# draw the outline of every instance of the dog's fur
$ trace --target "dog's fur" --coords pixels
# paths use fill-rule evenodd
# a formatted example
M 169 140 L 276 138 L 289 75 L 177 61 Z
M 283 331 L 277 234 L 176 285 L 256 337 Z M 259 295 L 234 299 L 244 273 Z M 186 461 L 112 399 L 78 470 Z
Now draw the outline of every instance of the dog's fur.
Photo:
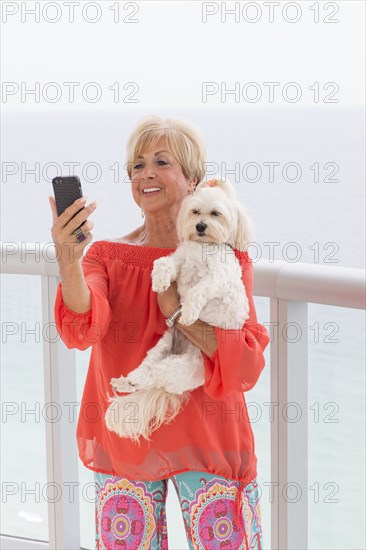
M 236 201 L 235 189 L 229 182 L 221 180 L 209 180 L 198 185 L 194 193 L 184 199 L 177 219 L 177 230 L 180 243 L 175 252 L 169 256 L 155 260 L 152 272 L 152 289 L 157 292 L 164 292 L 176 280 L 182 308 L 179 323 L 188 327 L 198 319 L 208 324 L 226 329 L 240 329 L 249 316 L 249 305 L 242 279 L 241 268 L 233 249 L 245 250 L 251 238 L 248 218 L 242 205 Z M 149 435 L 163 423 L 171 422 L 190 398 L 190 391 L 204 384 L 204 369 L 201 351 L 176 328 L 168 329 L 156 345 L 149 351 L 139 367 L 129 373 L 127 377 L 111 378 L 112 389 L 121 393 L 133 393 L 133 395 L 109 397 L 110 404 L 105 416 L 107 428 L 122 437 L 127 437 L 137 442 L 140 436 L 149 439 Z M 131 403 L 135 406 L 136 414 L 127 422 L 126 410 Z

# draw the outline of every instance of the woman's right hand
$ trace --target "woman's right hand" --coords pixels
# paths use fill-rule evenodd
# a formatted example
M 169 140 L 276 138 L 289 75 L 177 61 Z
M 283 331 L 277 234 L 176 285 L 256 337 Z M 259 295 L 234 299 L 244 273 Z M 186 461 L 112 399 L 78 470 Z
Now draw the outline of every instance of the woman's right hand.
M 90 232 L 94 225 L 93 221 L 87 219 L 96 207 L 96 202 L 91 203 L 80 211 L 73 219 L 72 216 L 82 208 L 86 201 L 85 197 L 78 199 L 58 217 L 55 200 L 53 196 L 49 196 L 49 200 L 53 217 L 53 224 L 51 228 L 51 234 L 56 247 L 57 260 L 60 268 L 66 268 L 80 262 L 82 258 L 84 249 L 92 240 L 92 235 Z M 73 232 L 82 224 L 81 228 L 86 235 L 86 239 L 79 244 Z

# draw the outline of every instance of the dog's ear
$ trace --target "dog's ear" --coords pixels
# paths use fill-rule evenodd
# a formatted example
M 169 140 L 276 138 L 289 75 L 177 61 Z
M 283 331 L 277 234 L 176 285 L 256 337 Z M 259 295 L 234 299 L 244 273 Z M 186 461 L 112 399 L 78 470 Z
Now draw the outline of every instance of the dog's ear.
M 247 251 L 247 246 L 252 240 L 252 223 L 243 205 L 237 201 L 233 201 L 233 205 L 236 212 L 236 226 L 233 231 L 232 237 L 232 241 L 231 245 L 238 250 L 243 251 Z
M 180 242 L 184 240 L 184 234 L 185 226 L 184 221 L 187 214 L 187 210 L 189 207 L 189 200 L 191 196 L 192 195 L 188 195 L 182 202 L 177 218 L 176 226 L 178 239 Z
M 212 179 L 204 182 L 199 183 L 196 187 L 196 191 L 197 190 L 204 188 L 218 188 L 225 192 L 225 193 L 229 198 L 234 199 L 236 198 L 236 191 L 233 185 L 227 180 L 216 179 Z

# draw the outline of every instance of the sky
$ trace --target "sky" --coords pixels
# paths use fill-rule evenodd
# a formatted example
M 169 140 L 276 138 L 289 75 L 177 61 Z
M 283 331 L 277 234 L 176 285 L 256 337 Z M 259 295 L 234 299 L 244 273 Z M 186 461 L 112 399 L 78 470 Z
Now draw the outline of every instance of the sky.
M 364 25 L 365 3 L 361 1 L 316 2 L 312 1 L 242 2 L 157 1 L 129 2 L 109 1 L 89 2 L 80 0 L 76 2 L 1 2 L 2 36 L 1 72 L 2 84 L 1 110 L 6 111 L 81 109 L 128 109 L 175 106 L 186 108 L 226 108 L 287 107 L 317 105 L 330 109 L 335 102 L 344 106 L 363 104 L 365 89 Z M 38 96 L 26 92 L 35 89 Z

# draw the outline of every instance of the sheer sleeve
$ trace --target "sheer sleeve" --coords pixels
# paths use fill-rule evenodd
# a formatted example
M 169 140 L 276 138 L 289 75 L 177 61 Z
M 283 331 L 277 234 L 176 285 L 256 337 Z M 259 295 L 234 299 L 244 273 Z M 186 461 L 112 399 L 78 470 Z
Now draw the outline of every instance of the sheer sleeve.
M 91 309 L 84 313 L 78 313 L 71 310 L 64 304 L 62 294 L 62 283 L 60 282 L 57 289 L 54 311 L 55 321 L 57 330 L 62 340 L 69 349 L 75 348 L 80 350 L 84 350 L 101 340 L 105 336 L 112 318 L 112 314 L 108 299 L 108 290 L 109 286 L 107 269 L 98 251 L 98 247 L 95 242 L 90 247 L 82 260 L 82 267 L 86 283 L 91 293 Z
M 253 266 L 251 260 L 246 252 L 240 254 L 239 260 L 242 268 L 242 279 L 245 286 L 250 308 L 249 318 L 239 330 L 225 330 L 214 326 L 218 346 L 214 354 L 210 358 L 203 354 L 205 369 L 205 377 L 204 390 L 212 399 L 219 400 L 234 390 L 242 392 L 251 390 L 255 385 L 265 365 L 264 351 L 270 341 L 267 329 L 262 325 L 258 323 L 253 298 Z

